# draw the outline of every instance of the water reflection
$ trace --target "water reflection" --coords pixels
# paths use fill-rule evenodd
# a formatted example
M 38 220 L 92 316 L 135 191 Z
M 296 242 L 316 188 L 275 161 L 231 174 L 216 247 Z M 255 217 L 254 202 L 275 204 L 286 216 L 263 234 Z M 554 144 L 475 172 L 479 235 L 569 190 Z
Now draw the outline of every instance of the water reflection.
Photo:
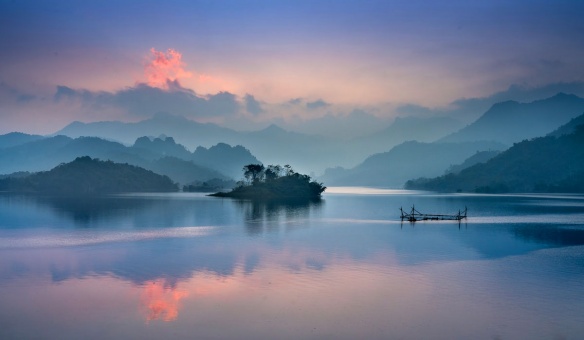
M 569 197 L 516 197 L 445 195 L 364 194 L 362 190 L 358 195 L 334 193 L 317 202 L 255 202 L 187 195 L 113 197 L 105 200 L 77 202 L 62 199 L 0 196 L 0 307 L 0 318 L 7 327 L 0 327 L 0 338 L 38 338 L 45 334 L 63 334 L 65 338 L 209 337 L 224 338 L 431 338 L 440 333 L 446 338 L 523 338 L 583 334 L 584 297 L 584 234 L 581 199 Z M 449 211 L 468 205 L 469 220 L 461 230 L 454 223 L 420 223 L 400 229 L 399 208 L 413 203 L 430 211 Z M 63 315 L 52 315 L 56 307 Z
M 273 200 L 269 201 L 257 200 L 234 200 L 234 202 L 243 215 L 246 230 L 249 235 L 257 235 L 266 232 L 278 231 L 281 225 L 294 226 L 289 222 L 294 222 L 296 226 L 310 218 L 317 218 L 324 202 L 322 199 L 298 199 L 296 200 Z
M 162 320 L 167 322 L 176 320 L 178 316 L 181 300 L 189 296 L 189 293 L 186 289 L 178 288 L 176 284 L 169 284 L 163 279 L 159 279 L 146 282 L 140 289 L 142 290 L 141 298 L 142 306 L 145 308 L 146 320 L 148 322 L 155 320 Z

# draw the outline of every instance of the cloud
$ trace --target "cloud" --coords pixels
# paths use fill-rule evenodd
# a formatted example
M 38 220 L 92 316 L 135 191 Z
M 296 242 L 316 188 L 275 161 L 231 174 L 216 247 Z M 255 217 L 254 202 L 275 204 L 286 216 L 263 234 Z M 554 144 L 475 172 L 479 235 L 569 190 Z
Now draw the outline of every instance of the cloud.
M 263 113 L 264 111 L 262 107 L 260 102 L 256 100 L 254 96 L 247 93 L 244 97 L 244 101 L 246 109 L 247 112 L 256 115 Z
M 476 119 L 490 108 L 494 104 L 501 102 L 512 100 L 520 102 L 530 102 L 551 97 L 560 92 L 584 96 L 584 82 L 559 82 L 557 83 L 552 83 L 541 86 L 530 86 L 523 84 L 513 84 L 503 91 L 497 92 L 485 97 L 463 98 L 455 100 L 445 107 L 430 108 L 413 104 L 408 104 L 397 107 L 396 111 L 399 115 L 412 116 L 428 116 L 432 115 L 443 116 L 448 116 L 470 123 Z
M 289 99 L 288 104 L 294 105 L 298 105 L 301 104 L 303 100 L 301 99 L 303 98 L 295 98 L 290 100 Z
M 37 98 L 37 96 L 27 92 L 18 89 L 9 85 L 2 81 L 0 81 L 0 101 L 7 102 L 23 103 L 27 103 L 31 102 Z
M 321 99 L 318 99 L 317 101 L 311 102 L 306 103 L 306 108 L 312 110 L 322 108 L 330 106 L 330 104 Z
M 214 116 L 231 116 L 235 115 L 239 112 L 240 108 L 240 104 L 237 99 L 235 95 L 228 92 L 219 92 L 218 94 L 212 95 L 207 96 L 207 99 L 205 103 L 206 111 Z
M 153 48 L 150 50 L 151 54 L 150 59 L 146 65 L 144 70 L 148 85 L 159 88 L 168 88 L 168 80 L 172 81 L 176 81 L 180 79 L 193 77 L 193 73 L 185 69 L 185 64 L 182 60 L 182 54 L 173 49 L 168 49 L 166 53 Z
M 67 101 L 79 103 L 85 110 L 95 112 L 97 117 L 101 111 L 115 110 L 125 113 L 127 118 L 138 117 L 151 117 L 158 113 L 163 112 L 203 121 L 207 120 L 216 121 L 238 115 L 242 110 L 242 104 L 236 95 L 228 92 L 220 92 L 216 94 L 204 96 L 199 96 L 192 90 L 182 87 L 178 80 L 166 80 L 165 89 L 144 84 L 140 84 L 115 92 L 96 92 L 80 89 L 75 89 L 65 86 L 57 86 L 57 90 L 53 97 L 54 103 L 62 103 Z

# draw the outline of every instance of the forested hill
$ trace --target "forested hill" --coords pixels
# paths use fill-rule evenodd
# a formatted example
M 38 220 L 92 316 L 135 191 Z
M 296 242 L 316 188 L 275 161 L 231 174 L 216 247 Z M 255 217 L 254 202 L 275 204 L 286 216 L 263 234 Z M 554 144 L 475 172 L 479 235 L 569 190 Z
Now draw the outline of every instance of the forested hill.
M 178 191 L 178 186 L 166 176 L 162 176 L 139 167 L 126 164 L 121 164 L 110 161 L 102 161 L 85 156 L 76 158 L 73 162 L 60 165 L 49 171 L 35 173 L 28 176 L 16 178 L 11 177 L 0 180 L 0 191 L 34 192 L 69 195 L 86 195 L 128 192 L 169 192 Z
M 511 148 L 488 161 L 463 170 L 458 174 L 450 174 L 431 179 L 419 179 L 406 182 L 406 189 L 413 189 L 437 191 L 488 192 L 494 193 L 513 192 L 571 192 L 584 193 L 584 124 L 576 128 L 574 133 L 557 137 L 552 135 L 514 144 Z

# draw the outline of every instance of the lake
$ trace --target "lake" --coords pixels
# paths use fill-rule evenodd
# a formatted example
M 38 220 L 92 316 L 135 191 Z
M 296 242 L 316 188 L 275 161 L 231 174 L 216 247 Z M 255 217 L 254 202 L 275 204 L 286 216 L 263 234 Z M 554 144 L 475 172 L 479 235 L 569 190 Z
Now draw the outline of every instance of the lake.
M 584 195 L 494 195 L 442 194 L 363 188 L 329 188 L 321 201 L 287 204 L 250 202 L 208 197 L 192 193 L 158 194 L 132 194 L 90 199 L 0 195 L 0 339 L 103 339 L 107 338 L 272 339 L 575 339 L 584 337 Z M 421 212 L 451 214 L 468 207 L 468 219 L 461 221 L 400 222 L 399 207 L 409 210 L 413 204 Z

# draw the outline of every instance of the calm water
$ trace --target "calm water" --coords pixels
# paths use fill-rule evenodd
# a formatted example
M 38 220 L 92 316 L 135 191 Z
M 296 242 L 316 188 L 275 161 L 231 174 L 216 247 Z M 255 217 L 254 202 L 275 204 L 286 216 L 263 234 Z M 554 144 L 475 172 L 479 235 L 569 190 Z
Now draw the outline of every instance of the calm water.
M 537 196 L 442 195 L 358 188 L 330 188 L 321 202 L 289 205 L 261 204 L 206 197 L 200 194 L 128 195 L 90 200 L 0 195 L 0 339 L 208 338 L 267 339 L 329 338 L 334 339 L 582 339 L 584 335 L 584 196 L 557 195 Z M 419 211 L 431 213 L 454 213 L 467 206 L 470 218 L 465 222 L 423 222 L 414 224 L 399 222 L 399 207 L 410 208 L 413 203 Z

